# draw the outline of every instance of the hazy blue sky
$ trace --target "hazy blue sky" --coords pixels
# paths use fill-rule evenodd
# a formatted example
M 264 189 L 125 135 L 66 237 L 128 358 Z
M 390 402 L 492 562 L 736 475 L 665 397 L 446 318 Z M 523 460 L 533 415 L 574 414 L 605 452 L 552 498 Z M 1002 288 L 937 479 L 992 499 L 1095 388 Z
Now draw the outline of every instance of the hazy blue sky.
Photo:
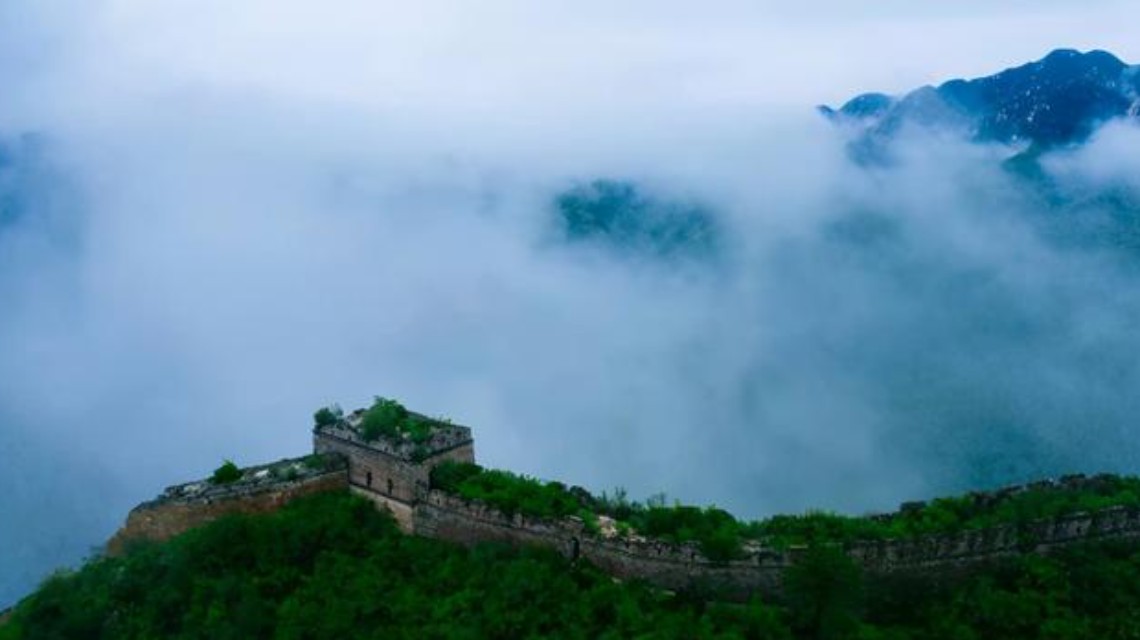
M 606 113 L 614 120 L 623 110 L 787 106 L 839 101 L 862 90 L 898 91 L 952 77 L 980 74 L 1036 58 L 1055 47 L 1108 48 L 1126 59 L 1140 59 L 1131 25 L 1140 17 L 1140 8 L 1125 0 L 920 3 L 899 1 L 867 3 L 824 1 L 807 4 L 746 1 L 681 2 L 519 1 L 470 2 L 429 0 L 415 4 L 340 0 L 321 3 L 268 0 L 179 2 L 28 2 L 13 0 L 0 9 L 7 76 L 31 76 L 19 92 L 6 91 L 5 111 L 24 104 L 21 116 L 33 120 L 44 115 L 45 100 L 61 100 L 57 107 L 73 117 L 78 106 L 96 113 L 164 92 L 235 91 L 353 110 L 392 110 L 409 115 L 502 119 L 581 110 Z

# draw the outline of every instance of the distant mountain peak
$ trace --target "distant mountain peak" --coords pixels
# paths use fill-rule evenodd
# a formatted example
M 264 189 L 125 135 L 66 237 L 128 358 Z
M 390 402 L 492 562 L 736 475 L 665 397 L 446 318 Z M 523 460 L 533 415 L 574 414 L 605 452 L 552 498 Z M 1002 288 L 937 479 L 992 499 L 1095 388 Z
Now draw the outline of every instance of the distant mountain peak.
M 820 111 L 837 123 L 861 129 L 865 135 L 864 144 L 887 141 L 904 126 L 934 127 L 956 131 L 971 140 L 1009 144 L 1026 144 L 1046 148 L 1083 142 L 1106 120 L 1140 116 L 1140 67 L 1128 65 L 1111 53 L 1101 50 L 1082 52 L 1072 49 L 1057 49 L 1040 60 L 975 79 L 953 79 L 936 87 L 924 86 L 900 97 L 877 93 L 858 95 L 837 109 L 822 106 Z

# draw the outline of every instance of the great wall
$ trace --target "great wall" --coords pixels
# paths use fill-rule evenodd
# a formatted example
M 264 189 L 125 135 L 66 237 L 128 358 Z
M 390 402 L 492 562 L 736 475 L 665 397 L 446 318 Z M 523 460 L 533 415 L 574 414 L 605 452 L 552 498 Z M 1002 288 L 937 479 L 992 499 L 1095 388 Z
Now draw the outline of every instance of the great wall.
M 545 519 L 503 513 L 496 508 L 431 488 L 431 470 L 444 461 L 474 462 L 474 441 L 469 427 L 434 422 L 428 439 L 417 443 L 401 438 L 364 439 L 358 426 L 360 410 L 341 422 L 314 428 L 314 455 L 245 469 L 241 480 L 229 485 L 203 480 L 170 487 L 160 497 L 137 506 L 107 545 L 107 553 L 118 554 L 134 540 L 163 540 L 227 514 L 269 512 L 295 498 L 323 491 L 348 489 L 391 512 L 403 532 L 468 545 L 490 541 L 553 548 L 572 561 L 584 560 L 620 579 L 641 579 L 667 590 L 712 589 L 724 594 L 745 596 L 752 593 L 779 596 L 783 574 L 807 550 L 803 547 L 777 548 L 749 542 L 738 559 L 724 561 L 707 558 L 695 543 L 678 544 L 637 535 L 618 535 L 589 528 L 580 518 Z M 868 576 L 952 576 L 995 561 L 1030 553 L 1045 553 L 1082 542 L 1140 539 L 1140 508 L 1116 507 L 1028 522 L 941 535 L 850 542 L 843 550 Z M 1089 481 L 1081 475 L 1058 481 L 1075 485 Z M 992 495 L 1020 491 L 1016 486 Z

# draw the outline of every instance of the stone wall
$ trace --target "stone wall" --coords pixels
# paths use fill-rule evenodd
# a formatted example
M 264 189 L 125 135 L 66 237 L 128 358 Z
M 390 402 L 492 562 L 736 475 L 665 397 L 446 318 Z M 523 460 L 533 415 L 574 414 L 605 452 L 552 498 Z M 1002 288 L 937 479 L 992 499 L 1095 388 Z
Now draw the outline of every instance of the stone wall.
M 500 542 L 516 545 L 536 545 L 554 549 L 571 560 L 584 559 L 613 576 L 624 579 L 641 579 L 664 589 L 713 589 L 728 595 L 743 596 L 755 592 L 778 598 L 784 571 L 795 563 L 803 548 L 782 550 L 755 545 L 747 548 L 743 559 L 729 562 L 711 561 L 693 544 L 676 545 L 664 541 L 637 537 L 605 537 L 589 532 L 577 517 L 554 521 L 504 514 L 491 507 L 433 490 L 413 510 L 413 531 L 418 535 L 469 545 L 485 542 Z M 871 578 L 915 574 L 931 577 L 954 578 L 994 562 L 1030 553 L 1046 553 L 1078 543 L 1113 540 L 1140 540 L 1140 509 L 1113 508 L 1091 513 L 1080 513 L 1018 526 L 1011 525 L 955 534 L 927 536 L 914 539 L 855 542 L 846 548 L 848 554 Z
M 410 535 L 414 534 L 414 514 L 415 508 L 410 504 L 352 485 L 349 490 L 354 494 L 369 500 L 380 510 L 387 511 L 392 515 L 400 529 L 406 534 Z
M 348 458 L 349 480 L 352 485 L 370 490 L 409 504 L 413 503 L 428 491 L 431 468 L 443 461 L 474 462 L 473 442 L 468 441 L 448 442 L 448 446 L 421 462 L 413 462 L 404 458 L 397 452 L 391 451 L 391 444 L 381 439 L 374 443 L 363 443 L 347 430 L 326 429 L 314 434 L 314 450 L 318 453 L 337 453 Z
M 1008 525 L 950 535 L 934 535 L 908 540 L 868 541 L 853 544 L 847 552 L 868 572 L 874 574 L 917 572 L 929 573 L 938 572 L 951 573 L 985 563 L 1031 553 L 1045 553 L 1077 543 L 1111 540 L 1140 540 L 1140 508 L 1114 507 L 1090 513 L 1076 513 L 1026 524 L 1022 526 Z
M 509 516 L 487 505 L 467 502 L 460 498 L 438 491 L 431 491 L 414 509 L 414 532 L 419 535 L 469 545 L 485 542 L 500 542 L 515 545 L 536 545 L 554 549 L 571 560 L 584 559 L 610 574 L 621 579 L 641 579 L 666 589 L 709 588 L 742 595 L 756 591 L 771 593 L 778 591 L 782 571 L 792 562 L 792 554 L 764 548 L 752 549 L 743 560 L 724 563 L 709 560 L 692 544 L 675 545 L 664 541 L 631 536 L 607 538 L 588 531 L 577 517 L 554 521 L 527 517 L 517 514 Z
M 694 589 L 713 590 L 724 595 L 744 597 L 756 592 L 772 595 L 779 592 L 784 570 L 794 561 L 792 553 L 773 550 L 753 550 L 746 553 L 744 559 L 727 562 L 717 562 L 707 559 L 693 544 L 675 545 L 661 540 L 606 538 L 588 536 L 581 540 L 581 556 L 608 573 L 624 579 L 641 579 L 660 587 L 672 590 Z
M 273 512 L 296 498 L 325 491 L 343 489 L 348 486 L 344 461 L 337 458 L 326 458 L 323 466 L 316 468 L 309 467 L 304 459 L 289 460 L 245 470 L 246 479 L 227 485 L 213 485 L 207 480 L 170 487 L 157 499 L 141 504 L 131 511 L 124 526 L 107 543 L 106 550 L 109 555 L 121 554 L 129 542 L 141 540 L 162 541 L 226 515 L 237 513 L 248 514 Z
M 420 465 L 414 464 L 390 454 L 351 440 L 327 433 L 314 434 L 314 449 L 319 453 L 335 452 L 346 457 L 348 461 L 349 481 L 352 485 L 368 489 L 410 503 L 425 489 L 429 480 L 429 470 Z

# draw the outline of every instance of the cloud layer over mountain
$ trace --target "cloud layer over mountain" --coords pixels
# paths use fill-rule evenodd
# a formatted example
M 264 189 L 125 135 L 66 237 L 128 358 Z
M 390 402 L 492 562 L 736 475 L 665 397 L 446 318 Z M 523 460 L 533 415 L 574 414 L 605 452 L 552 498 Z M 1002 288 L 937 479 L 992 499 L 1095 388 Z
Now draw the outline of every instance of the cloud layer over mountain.
M 841 52 L 820 45 L 794 64 L 746 51 L 844 33 L 844 21 L 814 21 L 793 12 L 730 7 L 761 24 L 753 31 L 673 5 L 602 11 L 601 5 L 554 7 L 540 14 L 512 2 L 474 12 L 444 2 L 386 12 L 349 1 L 317 12 L 290 5 L 194 3 L 167 8 L 122 1 L 52 10 L 16 2 L 0 8 L 0 78 L 12 91 L 0 111 L 0 445 L 10 456 L 0 472 L 0 603 L 13 599 L 47 571 L 106 539 L 131 505 L 173 482 L 207 474 L 224 456 L 251 463 L 306 451 L 311 410 L 329 401 L 355 407 L 378 392 L 474 426 L 481 461 L 604 490 L 621 484 L 640 497 L 659 489 L 687 501 L 717 503 L 749 516 L 814 507 L 854 510 L 888 508 L 902 499 L 1068 471 L 1130 469 L 1139 451 L 1131 420 L 1140 400 L 1135 214 L 1137 130 L 1112 124 L 1083 148 L 1042 159 L 1048 189 L 1003 165 L 1007 151 L 920 132 L 901 136 L 897 165 L 867 169 L 849 163 L 843 134 L 812 113 L 811 105 L 881 85 L 872 70 L 841 78 Z M 557 210 L 559 194 L 584 193 L 597 178 L 632 183 L 653 207 L 710 216 L 718 239 L 695 258 L 672 251 L 622 251 L 623 238 L 661 238 L 632 231 L 568 241 Z M 945 24 L 994 17 L 977 7 L 956 16 L 893 14 L 860 37 L 924 20 Z M 1093 12 L 1114 26 L 1128 5 L 1106 2 Z M 1024 53 L 1037 58 L 1056 41 Z

